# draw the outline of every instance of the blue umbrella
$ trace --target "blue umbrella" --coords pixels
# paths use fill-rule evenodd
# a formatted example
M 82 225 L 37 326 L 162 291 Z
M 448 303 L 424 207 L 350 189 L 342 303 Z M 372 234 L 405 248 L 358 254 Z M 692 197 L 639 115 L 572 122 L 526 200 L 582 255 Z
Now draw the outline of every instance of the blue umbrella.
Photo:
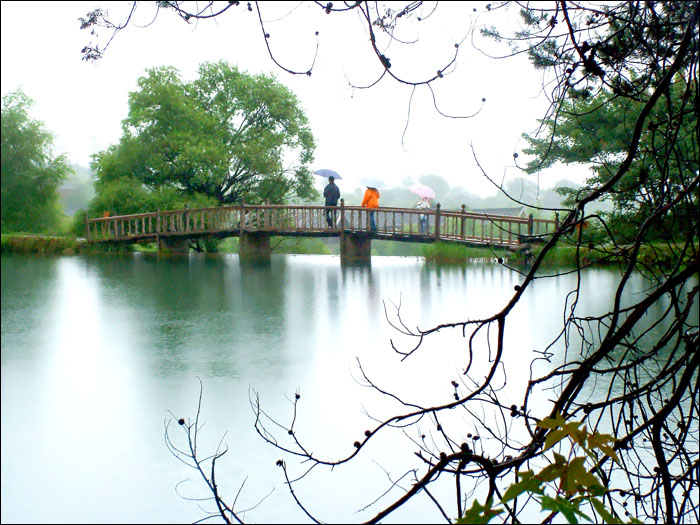
M 337 180 L 342 179 L 342 178 L 336 171 L 328 169 L 320 169 L 314 172 L 314 174 L 318 176 L 326 178 L 333 177 Z

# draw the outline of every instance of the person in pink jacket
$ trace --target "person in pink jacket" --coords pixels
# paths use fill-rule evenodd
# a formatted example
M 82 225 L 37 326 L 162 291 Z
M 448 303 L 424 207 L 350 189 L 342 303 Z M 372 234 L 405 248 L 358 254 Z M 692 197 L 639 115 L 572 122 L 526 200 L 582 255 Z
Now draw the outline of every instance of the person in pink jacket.
M 377 231 L 377 227 L 375 219 L 375 211 L 378 206 L 380 195 L 379 191 L 376 188 L 368 186 L 365 192 L 363 200 L 361 206 L 370 209 L 369 213 L 370 219 L 370 226 L 372 231 Z

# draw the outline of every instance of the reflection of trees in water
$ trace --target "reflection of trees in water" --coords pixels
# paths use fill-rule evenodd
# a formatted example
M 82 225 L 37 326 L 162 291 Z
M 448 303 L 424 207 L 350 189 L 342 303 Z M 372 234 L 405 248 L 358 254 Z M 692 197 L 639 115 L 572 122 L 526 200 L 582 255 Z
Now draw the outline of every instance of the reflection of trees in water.
M 41 332 L 47 317 L 54 307 L 52 293 L 47 294 L 46 283 L 55 281 L 55 276 L 60 272 L 61 260 L 53 257 L 33 257 L 2 254 L 2 285 L 0 291 L 2 295 L 2 351 L 3 362 L 12 355 L 13 348 L 24 345 L 16 345 L 13 341 L 23 341 L 33 338 L 33 331 Z M 34 351 L 33 346 L 22 351 Z M 26 326 L 32 327 L 31 331 L 27 331 Z
M 267 333 L 280 328 L 272 326 L 266 320 L 271 318 L 278 319 L 282 313 L 284 290 L 284 266 L 278 268 L 278 264 L 284 265 L 283 259 L 275 259 L 274 265 L 270 257 L 265 257 L 255 260 L 239 259 L 240 269 L 240 291 L 239 298 L 241 309 L 241 322 L 249 323 L 253 329 L 262 333 Z
M 341 261 L 342 282 L 345 288 L 357 288 L 364 290 L 365 300 L 358 300 L 357 303 L 365 305 L 364 309 L 367 316 L 375 319 L 381 319 L 383 315 L 380 292 L 373 276 L 371 261 L 363 262 L 353 262 Z
M 166 375 L 186 370 L 195 363 L 205 363 L 205 373 L 215 377 L 238 377 L 254 366 L 258 359 L 264 359 L 272 367 L 283 364 L 285 357 L 278 351 L 283 335 L 282 324 L 284 301 L 284 261 L 279 259 L 274 266 L 270 260 L 239 262 L 238 257 L 201 254 L 177 255 L 136 254 L 123 257 L 90 258 L 89 266 L 94 268 L 100 286 L 105 289 L 105 296 L 124 304 L 136 321 L 144 325 L 142 333 L 150 339 L 145 346 L 152 355 L 147 356 L 159 362 L 154 368 Z M 198 359 L 189 359 L 195 353 Z

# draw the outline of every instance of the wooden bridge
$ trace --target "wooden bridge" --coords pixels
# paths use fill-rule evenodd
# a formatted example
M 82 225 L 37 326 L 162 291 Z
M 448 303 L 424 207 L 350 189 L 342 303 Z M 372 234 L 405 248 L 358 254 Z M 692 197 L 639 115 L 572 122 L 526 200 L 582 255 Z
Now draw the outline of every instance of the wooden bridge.
M 393 208 L 381 207 L 374 210 L 377 230 L 371 230 L 370 209 L 345 205 L 343 199 L 337 208 L 301 205 L 239 205 L 207 208 L 160 211 L 132 215 L 86 218 L 87 241 L 93 243 L 157 243 L 158 250 L 189 251 L 189 241 L 198 238 L 222 238 L 236 236 L 240 238 L 240 253 L 254 255 L 270 253 L 269 238 L 275 236 L 340 237 L 342 259 L 370 259 L 371 239 L 377 239 L 407 242 L 453 242 L 475 246 L 512 247 L 553 233 L 558 228 L 558 220 L 551 220 L 476 213 L 463 209 L 453 211 L 441 210 L 440 205 L 430 210 L 418 210 L 414 208 Z M 326 213 L 329 209 L 334 211 L 335 219 L 332 228 L 327 226 Z M 421 231 L 420 222 L 421 214 L 427 218 L 427 229 Z

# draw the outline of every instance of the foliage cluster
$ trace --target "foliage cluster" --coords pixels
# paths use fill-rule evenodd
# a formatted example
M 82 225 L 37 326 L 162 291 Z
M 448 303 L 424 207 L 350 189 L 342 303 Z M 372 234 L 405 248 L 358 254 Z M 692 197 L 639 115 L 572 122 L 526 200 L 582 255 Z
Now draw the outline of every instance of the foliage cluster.
M 119 215 L 156 210 L 231 204 L 240 202 L 281 204 L 293 198 L 304 199 L 316 197 L 309 166 L 312 161 L 315 144 L 306 118 L 295 95 L 272 77 L 264 75 L 251 76 L 224 62 L 201 64 L 197 80 L 185 81 L 174 67 L 151 68 L 138 82 L 138 90 L 129 94 L 129 114 L 122 124 L 123 134 L 120 142 L 95 155 L 93 165 L 96 175 L 97 196 L 89 208 L 90 215 L 107 211 Z
M 58 255 L 72 255 L 85 252 L 87 248 L 86 243 L 72 236 L 52 236 L 36 235 L 14 234 L 2 234 L 1 239 L 1 250 L 3 254 L 35 254 Z
M 680 46 L 684 22 L 693 16 L 693 2 L 668 2 L 645 9 L 632 5 L 625 8 L 615 5 L 607 6 L 600 11 L 591 10 L 588 19 L 578 27 L 582 39 L 566 50 L 549 45 L 535 46 L 528 50 L 536 67 L 546 69 L 555 64 L 566 73 L 560 87 L 563 98 L 556 110 L 543 119 L 541 133 L 536 136 L 523 135 L 530 145 L 523 152 L 534 157 L 525 166 L 525 172 L 534 173 L 559 163 L 590 165 L 593 174 L 582 188 L 563 188 L 558 191 L 568 198 L 563 204 L 570 207 L 593 201 L 587 196 L 604 193 L 613 205 L 613 210 L 594 217 L 621 243 L 631 243 L 650 215 L 665 207 L 664 219 L 648 226 L 647 239 L 667 239 L 678 233 L 686 233 L 697 219 L 700 200 L 698 193 L 686 191 L 700 171 L 700 149 L 697 138 L 699 93 L 693 69 L 697 67 L 689 56 L 678 56 L 674 64 L 671 59 Z M 545 35 L 558 15 L 573 28 L 566 4 L 561 3 L 561 13 L 541 10 L 534 19 L 530 11 L 523 15 L 537 35 Z M 651 39 L 640 46 L 637 40 L 643 36 Z M 663 80 L 666 84 L 663 90 L 654 90 Z M 607 25 L 606 32 L 598 35 L 598 29 Z M 672 202 L 680 195 L 686 195 L 679 203 Z M 639 34 L 630 28 L 643 28 Z M 631 158 L 630 144 L 636 150 Z M 639 126 L 640 115 L 646 125 Z
M 529 494 L 540 506 L 542 511 L 549 514 L 549 518 L 560 513 L 570 524 L 577 524 L 581 517 L 588 522 L 625 523 L 604 504 L 605 497 L 611 498 L 615 491 L 609 488 L 599 465 L 610 459 L 620 464 L 620 459 L 613 448 L 615 441 L 611 435 L 597 432 L 589 432 L 583 422 L 567 421 L 559 414 L 551 418 L 545 418 L 537 423 L 537 428 L 550 430 L 544 445 L 544 450 L 550 450 L 567 437 L 570 442 L 567 456 L 553 451 L 553 462 L 536 472 L 532 470 L 518 470 L 516 474 L 518 481 L 507 488 L 500 498 L 500 504 L 513 506 L 517 504 L 517 498 L 523 494 Z M 504 508 L 493 507 L 493 494 L 483 505 L 475 500 L 470 508 L 457 520 L 458 524 L 485 524 L 505 512 Z M 586 514 L 581 507 L 591 507 L 588 511 L 595 519 Z M 590 460 L 594 464 L 590 469 L 585 466 Z M 630 523 L 642 523 L 635 518 L 631 518 Z M 578 449 L 584 452 L 583 456 L 575 455 Z M 554 491 L 554 496 L 548 494 L 547 489 Z
M 563 244 L 551 250 L 547 258 L 539 266 L 544 269 L 573 269 L 594 266 L 610 266 L 623 267 L 628 264 L 631 253 L 631 246 L 616 247 L 612 245 L 593 245 L 579 246 L 574 243 L 569 245 Z M 636 269 L 643 272 L 672 269 L 679 261 L 679 252 L 672 246 L 659 242 L 647 244 L 641 247 L 636 255 Z M 515 253 L 508 257 L 508 261 L 514 264 L 527 265 L 532 264 L 533 260 L 537 259 L 543 247 L 535 246 L 529 253 Z M 691 257 L 681 258 L 681 265 L 686 266 L 694 264 Z
M 3 96 L 1 123 L 1 232 L 29 232 L 34 233 L 56 231 L 60 231 L 63 216 L 59 200 L 58 188 L 72 170 L 69 165 L 65 155 L 54 155 L 53 150 L 53 138 L 42 122 L 31 118 L 30 111 L 34 102 L 19 89 Z
M 476 259 L 501 260 L 509 258 L 509 254 L 506 249 L 486 247 L 481 248 L 477 247 L 467 247 L 460 244 L 444 242 L 436 242 L 424 246 L 422 251 L 426 260 L 438 263 L 463 263 L 469 259 Z

